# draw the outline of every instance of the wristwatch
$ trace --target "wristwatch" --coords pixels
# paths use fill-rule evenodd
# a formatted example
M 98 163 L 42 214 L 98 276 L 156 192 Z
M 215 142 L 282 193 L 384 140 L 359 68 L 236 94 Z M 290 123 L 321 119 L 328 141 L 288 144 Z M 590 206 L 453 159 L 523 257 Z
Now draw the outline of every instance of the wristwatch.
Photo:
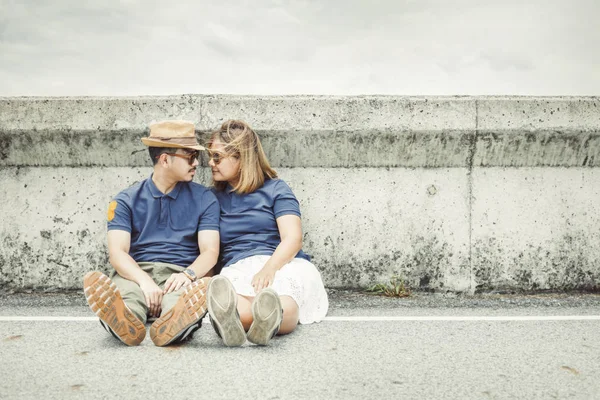
M 195 272 L 191 268 L 187 268 L 183 271 L 182 271 L 193 283 L 197 278 L 197 276 Z

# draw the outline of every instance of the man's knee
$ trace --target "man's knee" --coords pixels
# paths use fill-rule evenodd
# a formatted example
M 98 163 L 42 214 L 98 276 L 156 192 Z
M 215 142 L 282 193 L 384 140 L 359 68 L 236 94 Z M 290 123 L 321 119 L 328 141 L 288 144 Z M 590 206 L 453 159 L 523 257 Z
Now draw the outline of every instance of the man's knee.
M 145 322 L 147 318 L 148 307 L 142 290 L 137 283 L 126 279 L 118 275 L 114 275 L 111 279 L 119 291 L 124 302 L 127 306 L 141 321 Z

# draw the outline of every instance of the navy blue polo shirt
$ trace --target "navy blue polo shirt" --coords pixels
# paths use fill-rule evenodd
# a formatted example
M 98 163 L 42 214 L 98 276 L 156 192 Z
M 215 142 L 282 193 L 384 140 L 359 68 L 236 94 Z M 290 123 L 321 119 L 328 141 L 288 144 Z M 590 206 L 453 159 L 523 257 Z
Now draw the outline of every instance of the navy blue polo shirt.
M 131 233 L 130 255 L 137 262 L 164 262 L 186 267 L 193 263 L 199 255 L 197 231 L 208 230 L 219 231 L 219 206 L 215 196 L 208 188 L 193 182 L 179 182 L 171 192 L 164 194 L 156 187 L 151 176 L 147 179 L 137 183 L 119 193 L 109 205 L 108 218 L 108 230 L 123 230 Z
M 292 215 L 301 216 L 298 201 L 289 187 L 282 179 L 268 179 L 260 189 L 248 194 L 238 194 L 232 191 L 230 185 L 223 191 L 213 190 L 217 197 L 221 208 L 220 221 L 221 255 L 224 268 L 244 258 L 256 255 L 272 255 L 281 240 L 276 219 L 284 215 Z M 300 250 L 295 257 L 310 260 L 309 256 Z

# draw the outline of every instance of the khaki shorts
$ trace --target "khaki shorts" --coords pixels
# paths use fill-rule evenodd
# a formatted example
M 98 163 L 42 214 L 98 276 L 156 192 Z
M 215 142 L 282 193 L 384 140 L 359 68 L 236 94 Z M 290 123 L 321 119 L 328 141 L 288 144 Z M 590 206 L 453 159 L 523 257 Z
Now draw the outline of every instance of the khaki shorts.
M 143 292 L 138 284 L 130 280 L 125 279 L 113 271 L 110 277 L 118 288 L 125 303 L 130 310 L 144 323 L 147 321 L 148 307 Z M 156 262 L 139 262 L 138 266 L 151 277 L 159 287 L 163 288 L 166 281 L 173 273 L 180 273 L 186 268 L 171 264 Z M 165 295 L 164 294 L 161 304 L 162 311 L 161 315 L 167 312 L 174 306 L 184 290 L 183 288 Z

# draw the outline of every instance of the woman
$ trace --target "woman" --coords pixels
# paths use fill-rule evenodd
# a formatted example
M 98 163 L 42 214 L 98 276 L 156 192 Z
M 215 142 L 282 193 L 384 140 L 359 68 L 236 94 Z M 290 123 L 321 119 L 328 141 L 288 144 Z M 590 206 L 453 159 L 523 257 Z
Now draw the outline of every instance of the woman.
M 209 314 L 214 328 L 227 346 L 241 346 L 247 339 L 255 344 L 264 345 L 276 334 L 286 334 L 292 332 L 299 322 L 304 324 L 321 321 L 328 311 L 328 299 L 319 272 L 302 249 L 302 233 L 299 203 L 289 187 L 270 166 L 256 133 L 243 121 L 230 120 L 224 123 L 219 130 L 211 135 L 208 146 L 214 189 L 221 208 L 221 220 L 220 224 L 222 269 L 221 274 L 213 278 L 209 284 L 207 298 Z

